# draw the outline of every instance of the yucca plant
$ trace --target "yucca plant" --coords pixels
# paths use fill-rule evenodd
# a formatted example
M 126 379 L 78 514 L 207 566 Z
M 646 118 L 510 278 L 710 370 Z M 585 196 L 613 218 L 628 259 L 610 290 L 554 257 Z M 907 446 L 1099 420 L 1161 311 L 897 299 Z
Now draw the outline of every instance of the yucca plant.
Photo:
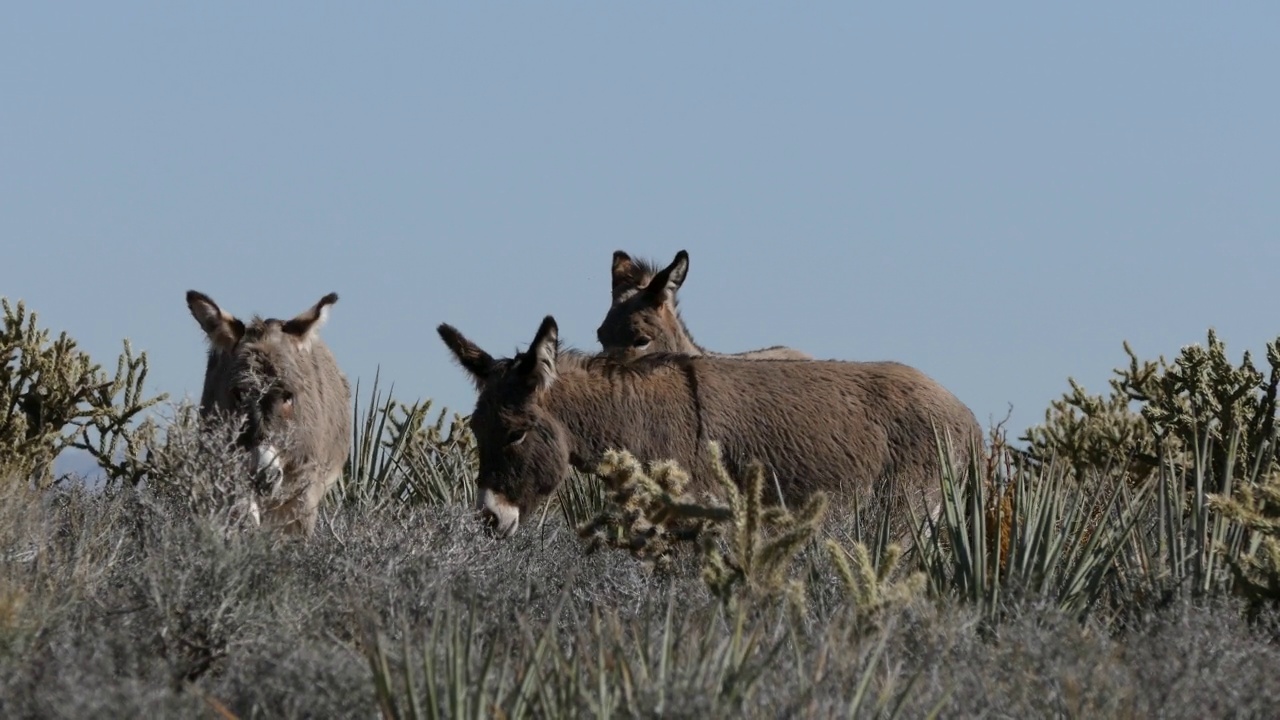
M 408 437 L 388 438 L 389 423 L 398 404 L 389 392 L 385 399 L 379 389 L 380 367 L 376 371 L 363 417 L 360 413 L 361 401 L 361 384 L 358 378 L 353 394 L 351 451 L 337 488 L 337 494 L 347 502 L 357 506 L 396 496 L 394 472 L 396 467 L 395 457 L 402 449 Z
M 1222 464 L 1208 464 L 1213 441 L 1207 434 L 1193 445 L 1193 465 L 1189 468 L 1178 462 L 1161 463 L 1153 489 L 1156 494 L 1155 512 L 1142 523 L 1126 551 L 1126 568 L 1122 576 L 1129 596 L 1164 598 L 1173 593 L 1201 597 L 1231 592 L 1236 581 L 1245 581 L 1244 593 L 1250 594 L 1247 574 L 1241 574 L 1261 539 L 1253 531 L 1267 532 L 1267 524 L 1257 515 L 1259 492 L 1265 497 L 1268 476 L 1257 462 L 1251 469 L 1241 468 L 1239 450 L 1244 435 L 1235 429 L 1229 433 Z
M 658 633 L 651 628 L 653 612 L 646 612 L 641 622 L 622 623 L 614 611 L 603 617 L 593 610 L 591 636 L 579 636 L 581 643 L 572 658 L 589 658 L 589 662 L 572 662 L 562 653 L 553 653 L 560 663 L 558 677 L 584 676 L 584 696 L 595 717 L 606 716 L 612 712 L 625 716 L 659 716 L 681 711 L 682 699 L 698 698 L 701 712 L 716 716 L 740 715 L 765 678 L 770 664 L 793 640 L 784 633 L 775 633 L 772 638 L 763 623 L 748 628 L 743 622 L 729 622 L 714 605 L 690 614 L 676 614 L 674 596 L 668 596 Z
M 408 634 L 402 636 L 398 673 L 394 671 L 387 640 L 382 633 L 374 633 L 365 655 L 373 675 L 376 700 L 384 720 L 420 720 L 424 718 L 486 718 L 491 716 L 495 701 L 504 688 L 496 675 L 494 663 L 498 645 L 476 633 L 474 613 L 466 613 L 466 621 L 459 621 L 456 606 L 445 610 L 437 608 L 429 636 L 416 654 L 410 647 Z M 412 665 L 415 660 L 419 666 L 416 670 Z
M 475 494 L 474 477 L 476 464 L 474 440 L 463 418 L 455 414 L 448 432 L 444 433 L 445 409 L 441 410 L 434 424 L 426 423 L 432 403 L 430 399 L 407 404 L 397 401 L 389 390 L 385 397 L 379 389 L 380 371 L 375 374 L 367 405 L 361 418 L 360 382 L 356 384 L 353 401 L 353 425 L 352 448 L 337 494 L 346 502 L 359 505 L 392 502 L 421 502 L 429 504 L 473 503 Z
M 609 512 L 610 498 L 603 481 L 598 475 L 571 470 L 570 476 L 558 489 L 556 502 L 567 527 L 576 529 Z
M 447 411 L 442 408 L 434 423 L 426 425 L 426 415 L 432 404 L 429 399 L 415 406 L 402 411 L 404 420 L 395 422 L 394 432 L 397 437 L 407 435 L 410 439 L 403 452 L 395 456 L 407 487 L 408 500 L 436 505 L 447 504 L 473 505 L 476 497 L 475 478 L 478 466 L 474 439 L 463 417 L 454 413 L 447 434 L 443 428 Z
M 557 620 L 569 595 L 564 592 L 537 638 L 527 623 L 521 623 L 520 632 L 487 636 L 477 628 L 477 614 L 468 607 L 447 600 L 436 609 L 428 637 L 416 653 L 410 646 L 407 634 L 402 635 L 398 659 L 381 632 L 368 632 L 365 655 L 372 671 L 375 699 L 384 720 L 420 720 L 424 718 L 488 718 L 496 715 L 514 720 L 518 718 L 563 716 L 546 710 L 555 708 L 542 684 L 544 669 L 554 664 L 549 658 L 557 635 Z
M 1129 491 L 1122 477 L 1093 477 L 1092 482 L 1078 483 L 1075 475 L 1052 462 L 1035 469 L 1019 467 L 1008 480 L 1011 492 L 1006 506 L 1003 493 L 994 498 L 975 455 L 967 475 L 969 482 L 958 482 L 948 440 L 938 437 L 938 451 L 941 468 L 942 517 L 936 522 L 926 517 L 915 532 L 919 562 L 935 595 L 960 597 L 982 606 L 991 618 L 997 614 L 1003 596 L 1012 591 L 1051 599 L 1062 610 L 1082 617 L 1102 595 L 1115 567 L 1115 560 L 1127 544 L 1150 494 L 1147 490 Z M 1011 516 L 992 511 L 993 506 L 1010 508 Z

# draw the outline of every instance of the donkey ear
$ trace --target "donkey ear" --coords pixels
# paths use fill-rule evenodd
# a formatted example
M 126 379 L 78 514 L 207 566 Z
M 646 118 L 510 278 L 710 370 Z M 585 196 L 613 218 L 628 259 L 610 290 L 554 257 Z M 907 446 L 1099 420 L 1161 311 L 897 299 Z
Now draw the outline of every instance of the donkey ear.
M 646 294 L 655 305 L 674 301 L 675 295 L 685 281 L 689 265 L 689 257 L 687 251 L 681 250 L 676 255 L 672 263 L 654 276 L 652 280 L 645 289 Z
M 525 356 L 525 360 L 522 364 L 522 369 L 528 376 L 532 384 L 542 389 L 547 389 L 555 382 L 557 375 L 556 366 L 558 351 L 558 326 L 552 315 L 548 315 L 543 320 Z
M 239 342 L 245 331 L 244 323 L 220 308 L 209 296 L 194 290 L 189 290 L 186 295 L 186 301 L 190 311 L 206 334 L 213 346 L 221 350 L 230 350 Z
M 309 346 L 311 341 L 328 319 L 331 305 L 337 302 L 339 296 L 335 293 L 329 293 L 319 300 L 315 305 L 284 323 L 283 328 L 284 332 L 297 337 L 304 349 Z
M 446 323 L 441 323 L 436 330 L 457 361 L 470 374 L 477 389 L 482 389 L 496 362 L 491 356 L 465 337 L 454 327 Z
M 619 250 L 613 253 L 611 272 L 612 278 L 612 295 L 616 302 L 624 292 L 634 289 L 642 285 L 645 279 L 644 272 L 639 266 L 626 252 Z

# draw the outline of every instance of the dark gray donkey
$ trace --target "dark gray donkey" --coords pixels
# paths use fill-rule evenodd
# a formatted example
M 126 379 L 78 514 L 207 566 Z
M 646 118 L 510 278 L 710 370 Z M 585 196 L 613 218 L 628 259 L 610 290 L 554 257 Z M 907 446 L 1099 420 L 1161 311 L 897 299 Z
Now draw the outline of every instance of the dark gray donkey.
M 914 516 L 937 515 L 941 480 L 935 432 L 951 441 L 957 469 L 966 469 L 972 448 L 982 450 L 981 430 L 972 412 L 947 390 L 916 369 L 894 362 L 866 362 L 757 360 L 659 353 L 628 360 L 559 349 L 557 323 L 548 315 L 527 350 L 511 358 L 495 359 L 446 323 L 437 332 L 478 388 L 478 399 L 470 421 L 479 450 L 478 504 L 504 537 L 516 531 L 520 520 L 551 495 L 572 467 L 593 472 L 609 449 L 627 449 L 644 464 L 671 458 L 690 472 L 693 491 L 714 488 L 705 443 L 717 440 L 729 472 L 739 479 L 752 459 L 761 461 L 789 507 L 797 507 L 818 488 L 829 493 L 829 516 L 850 510 L 855 496 L 867 511 L 890 512 L 896 537 L 904 538 L 907 497 L 923 499 Z
M 680 250 L 670 265 L 660 271 L 650 262 L 632 258 L 620 249 L 614 253 L 612 267 L 612 304 L 597 332 L 597 338 L 606 352 L 628 358 L 659 352 L 672 352 L 698 356 L 732 357 L 746 359 L 812 359 L 810 355 L 784 346 L 776 346 L 733 354 L 713 352 L 697 344 L 680 315 L 677 294 L 687 275 L 689 263 L 688 252 Z
M 255 316 L 247 324 L 221 309 L 210 297 L 193 290 L 186 294 L 189 309 L 206 334 L 210 343 L 201 404 L 202 417 L 214 415 L 244 420 L 238 444 L 251 452 L 256 487 L 262 493 L 262 524 L 291 533 L 309 536 L 314 532 L 320 503 L 339 477 L 350 451 L 350 388 L 333 355 L 318 334 L 338 296 L 333 292 L 289 321 Z

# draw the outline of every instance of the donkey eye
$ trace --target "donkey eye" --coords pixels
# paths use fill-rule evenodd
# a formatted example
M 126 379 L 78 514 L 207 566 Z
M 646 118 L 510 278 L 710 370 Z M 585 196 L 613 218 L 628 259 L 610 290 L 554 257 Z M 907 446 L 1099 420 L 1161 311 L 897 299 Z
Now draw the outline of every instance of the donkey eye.
M 524 440 L 527 435 L 527 431 L 511 431 L 507 437 L 507 446 L 514 446 L 524 441 Z
M 632 342 L 633 347 L 642 348 L 647 346 L 651 343 L 651 338 L 642 336 L 637 338 Z

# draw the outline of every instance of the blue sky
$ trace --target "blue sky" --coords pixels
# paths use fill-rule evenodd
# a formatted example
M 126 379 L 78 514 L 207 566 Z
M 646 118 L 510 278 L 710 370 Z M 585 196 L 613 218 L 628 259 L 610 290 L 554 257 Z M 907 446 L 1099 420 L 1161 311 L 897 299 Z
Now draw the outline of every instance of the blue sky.
M 1127 338 L 1142 357 L 1171 356 L 1215 326 L 1235 358 L 1280 334 L 1274 300 L 1280 257 L 1280 95 L 1275 91 L 1280 4 L 884 3 L 124 3 L 8 3 L 0 13 L 0 295 L 26 301 L 47 327 L 67 331 L 109 369 L 125 336 L 150 355 L 152 390 L 199 397 L 205 342 L 182 297 L 189 287 L 205 291 L 232 313 L 291 316 L 332 290 L 342 295 L 324 334 L 350 378 L 368 384 L 378 366 L 403 399 L 425 397 L 469 413 L 474 390 L 434 332 L 444 320 L 498 355 L 525 347 L 545 314 L 555 314 L 566 342 L 591 350 L 609 298 L 608 260 L 615 248 L 667 261 L 681 248 L 691 252 L 691 271 L 681 295 L 684 316 L 702 345 L 727 352 L 784 343 L 824 358 L 903 360 L 940 379 L 988 423 L 1012 408 L 1014 433 L 1035 422 L 1072 377 L 1102 391 Z

